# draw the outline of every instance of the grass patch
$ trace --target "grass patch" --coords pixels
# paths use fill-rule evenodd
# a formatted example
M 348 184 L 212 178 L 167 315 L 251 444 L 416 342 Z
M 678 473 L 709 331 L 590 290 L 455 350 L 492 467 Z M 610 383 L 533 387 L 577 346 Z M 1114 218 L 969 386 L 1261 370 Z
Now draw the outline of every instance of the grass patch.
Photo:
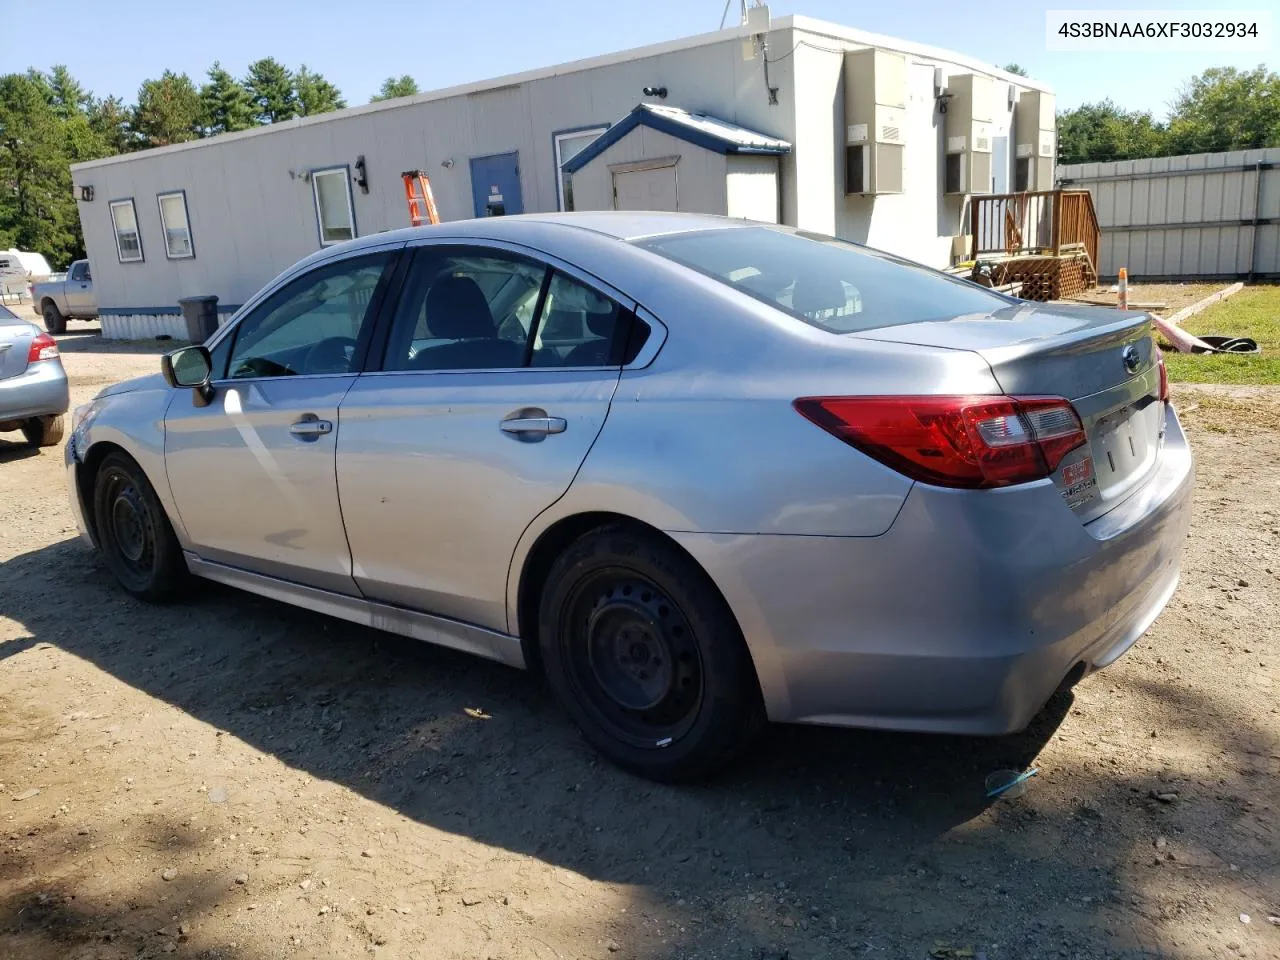
M 1249 437 L 1255 435 L 1258 430 L 1280 431 L 1280 399 L 1266 395 L 1249 395 L 1229 396 L 1189 387 L 1175 391 L 1174 400 L 1180 416 L 1185 423 L 1216 433 Z
M 1246 288 L 1234 296 L 1209 308 L 1186 323 L 1185 329 L 1194 334 L 1215 334 L 1252 337 L 1260 346 L 1263 353 L 1255 355 L 1201 355 L 1165 353 L 1170 379 L 1176 382 L 1263 385 L 1280 384 L 1280 286 L 1255 286 Z

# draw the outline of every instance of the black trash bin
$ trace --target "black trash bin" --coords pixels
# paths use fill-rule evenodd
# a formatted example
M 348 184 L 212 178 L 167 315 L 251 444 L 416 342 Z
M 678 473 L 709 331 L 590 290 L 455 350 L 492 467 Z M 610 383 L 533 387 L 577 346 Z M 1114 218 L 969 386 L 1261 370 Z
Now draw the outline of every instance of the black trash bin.
M 204 344 L 218 328 L 217 313 L 218 296 L 195 296 L 180 299 L 179 304 L 186 323 L 188 339 L 192 344 Z

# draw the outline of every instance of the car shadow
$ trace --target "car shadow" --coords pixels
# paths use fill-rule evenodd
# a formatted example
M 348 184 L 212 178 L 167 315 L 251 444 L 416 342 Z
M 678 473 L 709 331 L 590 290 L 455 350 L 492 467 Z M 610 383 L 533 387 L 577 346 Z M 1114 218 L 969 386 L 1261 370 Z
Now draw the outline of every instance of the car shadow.
M 25 439 L 11 440 L 0 436 L 0 464 L 19 461 L 38 456 L 40 452 L 40 448 L 29 443 Z M 20 433 L 15 433 L 14 436 L 21 437 Z
M 123 340 L 106 339 L 102 336 L 100 327 L 89 327 L 80 329 L 70 329 L 65 333 L 57 337 L 59 352 L 66 354 L 160 354 L 184 345 L 185 341 L 171 339 Z
M 333 781 L 424 825 L 637 891 L 679 914 L 706 903 L 706 924 L 670 941 L 703 955 L 749 941 L 753 950 L 809 945 L 805 956 L 850 955 L 898 927 L 903 902 L 918 903 L 944 932 L 980 923 L 1005 943 L 1034 950 L 1044 922 L 1034 918 L 1040 900 L 1067 903 L 1081 923 L 1051 934 L 1071 949 L 1096 943 L 1097 923 L 1135 883 L 1123 875 L 1133 837 L 1078 806 L 1036 808 L 1034 782 L 1027 802 L 995 802 L 984 796 L 984 778 L 996 768 L 1026 769 L 1058 730 L 1074 699 L 1062 693 L 1019 735 L 982 739 L 796 727 L 771 727 L 746 762 L 708 783 L 674 788 L 641 781 L 602 762 L 571 725 L 536 677 L 486 661 L 330 619 L 316 613 L 213 585 L 196 584 L 188 600 L 164 607 L 127 600 L 93 553 L 77 540 L 67 540 L 9 560 L 0 570 L 0 614 L 21 624 L 28 635 L 0 644 L 0 662 L 45 642 L 92 663 L 114 677 L 319 779 Z M 1087 774 L 1082 784 L 1124 807 L 1155 786 Z M 1110 838 L 1116 856 L 1103 862 L 1072 849 L 1076 839 L 1097 831 Z M 50 604 L 47 584 L 54 569 L 61 582 L 79 584 L 74 603 Z M 1207 709 L 1181 701 L 1169 705 L 1171 718 Z

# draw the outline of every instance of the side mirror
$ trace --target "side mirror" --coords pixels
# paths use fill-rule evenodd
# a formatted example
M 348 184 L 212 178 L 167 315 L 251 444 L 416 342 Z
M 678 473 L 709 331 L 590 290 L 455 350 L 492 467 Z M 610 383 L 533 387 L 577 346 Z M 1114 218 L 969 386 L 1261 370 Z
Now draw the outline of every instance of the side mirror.
M 165 354 L 161 359 L 161 370 L 165 380 L 171 387 L 192 389 L 196 391 L 194 400 L 197 406 L 206 406 L 214 394 L 211 384 L 212 374 L 212 365 L 210 353 L 204 345 L 192 345 Z

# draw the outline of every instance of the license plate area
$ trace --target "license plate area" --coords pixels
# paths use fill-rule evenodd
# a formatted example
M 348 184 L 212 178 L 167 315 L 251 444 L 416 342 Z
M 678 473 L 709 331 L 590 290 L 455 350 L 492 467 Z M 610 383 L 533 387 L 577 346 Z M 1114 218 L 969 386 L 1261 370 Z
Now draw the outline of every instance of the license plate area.
M 1158 412 L 1159 402 L 1130 405 L 1096 418 L 1088 428 L 1093 464 L 1099 492 L 1105 499 L 1117 495 L 1146 473 L 1154 463 L 1158 436 L 1158 426 L 1153 429 L 1153 416 Z

